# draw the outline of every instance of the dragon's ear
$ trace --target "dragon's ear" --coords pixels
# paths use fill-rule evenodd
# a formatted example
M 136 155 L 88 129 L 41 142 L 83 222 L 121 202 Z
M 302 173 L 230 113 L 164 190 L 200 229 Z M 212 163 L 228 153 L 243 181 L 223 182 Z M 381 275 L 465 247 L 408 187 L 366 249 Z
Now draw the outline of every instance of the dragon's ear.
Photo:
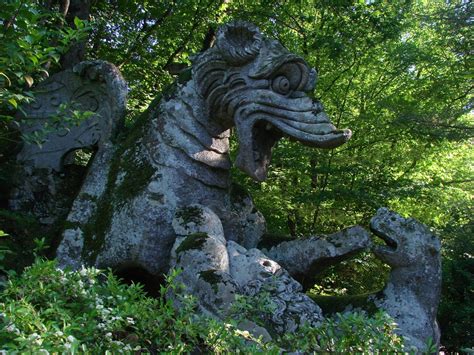
M 241 21 L 237 21 L 224 25 L 219 28 L 216 38 L 216 45 L 224 60 L 229 64 L 235 66 L 240 66 L 254 59 L 258 54 L 262 45 L 262 35 L 259 30 L 255 25 Z

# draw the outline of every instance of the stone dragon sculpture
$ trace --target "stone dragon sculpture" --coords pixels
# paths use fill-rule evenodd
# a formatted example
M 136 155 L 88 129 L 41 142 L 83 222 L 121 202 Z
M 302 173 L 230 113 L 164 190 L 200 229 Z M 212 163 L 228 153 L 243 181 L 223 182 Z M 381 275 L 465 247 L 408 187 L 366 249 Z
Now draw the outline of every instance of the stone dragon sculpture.
M 166 272 L 169 266 L 169 253 L 176 237 L 171 225 L 176 210 L 194 203 L 211 208 L 221 219 L 227 239 L 236 241 L 247 247 L 256 247 L 255 235 L 264 231 L 247 230 L 245 220 L 262 220 L 261 215 L 251 210 L 245 215 L 235 210 L 229 193 L 230 183 L 229 135 L 231 127 L 235 127 L 239 143 L 236 165 L 256 180 L 265 180 L 273 146 L 284 135 L 308 145 L 323 148 L 333 148 L 347 141 L 351 135 L 350 130 L 338 130 L 331 124 L 320 103 L 312 101 L 305 93 L 313 89 L 316 81 L 316 72 L 301 58 L 291 53 L 276 41 L 265 38 L 255 26 L 237 21 L 218 30 L 215 46 L 194 58 L 190 78 L 178 84 L 173 93 L 151 107 L 144 122 L 118 150 L 111 162 L 92 168 L 103 183 L 86 180 L 72 208 L 63 240 L 58 250 L 58 259 L 62 265 L 79 265 L 84 262 L 103 267 L 120 268 L 124 265 L 136 265 L 155 275 Z M 103 229 L 92 231 L 87 225 L 103 225 Z M 84 213 L 85 205 L 89 211 Z M 255 241 L 249 240 L 251 234 Z
M 183 268 L 179 278 L 189 292 L 197 296 L 200 311 L 219 317 L 228 312 L 237 294 L 253 296 L 265 290 L 276 307 L 265 329 L 253 324 L 246 327 L 266 338 L 270 337 L 267 331 L 281 333 L 294 331 L 305 322 L 318 326 L 323 317 L 320 307 L 304 293 L 301 285 L 293 278 L 312 273 L 370 247 L 372 243 L 368 233 L 361 227 L 355 226 L 328 236 L 316 236 L 282 243 L 267 250 L 255 249 L 265 230 L 265 219 L 254 207 L 249 197 L 238 193 L 231 183 L 229 149 L 230 130 L 234 128 L 239 144 L 235 165 L 259 182 L 266 178 L 273 148 L 280 138 L 287 137 L 312 147 L 333 148 L 345 143 L 351 136 L 350 130 L 338 130 L 330 121 L 321 104 L 304 94 L 314 89 L 317 73 L 300 57 L 291 53 L 278 42 L 265 37 L 253 24 L 234 22 L 221 27 L 217 33 L 215 45 L 192 59 L 192 67 L 181 75 L 172 90 L 155 100 L 126 137 L 114 135 L 125 112 L 126 85 L 117 70 L 109 63 L 98 61 L 80 63 L 74 70 L 53 76 L 44 83 L 61 82 L 64 97 L 72 97 L 84 87 L 89 88 L 86 103 L 91 102 L 96 115 L 61 139 L 57 150 L 55 137 L 51 135 L 47 151 L 29 147 L 20 153 L 26 183 L 9 202 L 15 206 L 34 203 L 38 176 L 54 174 L 54 184 L 42 183 L 40 187 L 52 191 L 62 183 L 61 170 L 66 156 L 83 144 L 94 145 L 96 151 L 85 178 L 66 219 L 57 257 L 60 266 L 78 268 L 84 264 L 121 271 L 135 267 L 151 275 L 151 282 L 159 283 L 160 276 L 171 268 Z M 423 350 L 426 339 L 431 337 L 436 344 L 439 340 L 435 318 L 440 286 L 439 241 L 422 225 L 382 209 L 373 220 L 371 230 L 388 244 L 374 249 L 377 256 L 393 268 L 386 289 L 370 298 L 377 308 L 385 309 L 400 325 L 400 333 L 411 338 L 409 344 Z M 57 207 L 40 208 L 42 215 L 53 214 Z M 32 106 L 27 110 L 46 118 Z M 45 93 L 46 106 L 50 105 L 52 98 Z M 83 136 L 89 129 L 95 133 L 93 137 Z M 73 90 L 67 86 L 67 81 L 73 81 Z M 30 159 L 30 149 L 34 149 L 34 160 Z

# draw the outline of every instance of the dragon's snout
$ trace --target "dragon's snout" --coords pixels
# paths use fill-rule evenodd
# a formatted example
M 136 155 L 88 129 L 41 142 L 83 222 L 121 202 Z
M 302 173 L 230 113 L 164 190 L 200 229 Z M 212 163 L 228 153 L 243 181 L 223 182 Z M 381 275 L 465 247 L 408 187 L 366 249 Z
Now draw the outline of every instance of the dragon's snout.
M 234 120 L 239 141 L 239 150 L 236 165 L 256 180 L 263 181 L 266 177 L 268 168 L 271 158 L 271 151 L 278 140 L 284 136 L 308 146 L 327 149 L 337 147 L 348 141 L 353 133 L 349 130 L 339 130 L 331 122 L 319 103 L 314 103 L 308 97 L 288 98 L 282 98 L 269 90 L 262 94 L 259 90 L 247 95 L 247 98 L 252 98 L 251 103 L 242 105 L 245 109 L 237 110 L 234 116 Z

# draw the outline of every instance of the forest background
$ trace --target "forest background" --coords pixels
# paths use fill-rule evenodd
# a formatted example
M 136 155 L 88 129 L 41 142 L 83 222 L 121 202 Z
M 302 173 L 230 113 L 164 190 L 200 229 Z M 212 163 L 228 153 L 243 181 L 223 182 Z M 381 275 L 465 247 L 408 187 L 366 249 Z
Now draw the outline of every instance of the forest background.
M 255 23 L 266 35 L 277 39 L 291 51 L 301 55 L 320 74 L 314 97 L 322 101 L 335 126 L 353 130 L 353 138 L 342 147 L 331 150 L 314 150 L 284 139 L 275 148 L 268 179 L 262 183 L 253 182 L 237 170 L 233 171 L 233 179 L 251 193 L 258 208 L 266 217 L 269 233 L 274 237 L 288 236 L 294 238 L 321 233 L 330 233 L 354 224 L 366 225 L 378 207 L 386 206 L 406 216 L 412 216 L 433 228 L 443 242 L 443 292 L 439 315 L 444 345 L 451 349 L 473 346 L 474 302 L 473 182 L 474 178 L 472 76 L 472 60 L 474 11 L 471 1 L 387 1 L 325 0 L 289 1 L 199 0 L 143 1 L 132 0 L 42 1 L 7 0 L 0 8 L 0 125 L 1 163 L 17 151 L 18 142 L 34 143 L 39 137 L 19 137 L 14 128 L 15 113 L 22 104 L 33 99 L 32 87 L 46 77 L 83 59 L 100 59 L 112 62 L 120 69 L 130 88 L 126 128 L 133 126 L 134 121 L 161 92 L 174 81 L 178 72 L 189 65 L 193 54 L 208 48 L 219 25 L 233 19 L 242 19 Z M 314 293 L 350 295 L 370 292 L 382 288 L 388 269 L 366 253 L 318 275 Z M 33 238 L 35 232 L 26 228 L 11 227 L 11 221 L 21 225 L 26 217 L 18 216 L 7 210 L 6 195 L 13 182 L 6 168 L 0 169 L 2 208 L 0 229 L 11 235 Z

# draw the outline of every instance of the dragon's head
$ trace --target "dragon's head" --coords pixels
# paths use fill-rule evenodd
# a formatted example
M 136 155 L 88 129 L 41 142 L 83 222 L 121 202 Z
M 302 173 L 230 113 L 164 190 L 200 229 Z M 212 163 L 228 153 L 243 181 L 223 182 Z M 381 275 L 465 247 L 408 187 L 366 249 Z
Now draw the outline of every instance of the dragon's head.
M 206 101 L 210 117 L 219 121 L 226 129 L 235 126 L 239 142 L 239 148 L 236 165 L 256 180 L 262 181 L 266 178 L 272 148 L 281 137 L 286 136 L 309 146 L 324 148 L 334 148 L 346 142 L 351 136 L 351 130 L 337 130 L 323 110 L 321 103 L 312 100 L 305 93 L 313 90 L 316 82 L 316 71 L 308 66 L 302 58 L 290 52 L 277 41 L 265 38 L 254 25 L 239 21 L 222 26 L 217 32 L 215 46 L 195 58 L 193 69 L 193 76 L 202 96 Z

